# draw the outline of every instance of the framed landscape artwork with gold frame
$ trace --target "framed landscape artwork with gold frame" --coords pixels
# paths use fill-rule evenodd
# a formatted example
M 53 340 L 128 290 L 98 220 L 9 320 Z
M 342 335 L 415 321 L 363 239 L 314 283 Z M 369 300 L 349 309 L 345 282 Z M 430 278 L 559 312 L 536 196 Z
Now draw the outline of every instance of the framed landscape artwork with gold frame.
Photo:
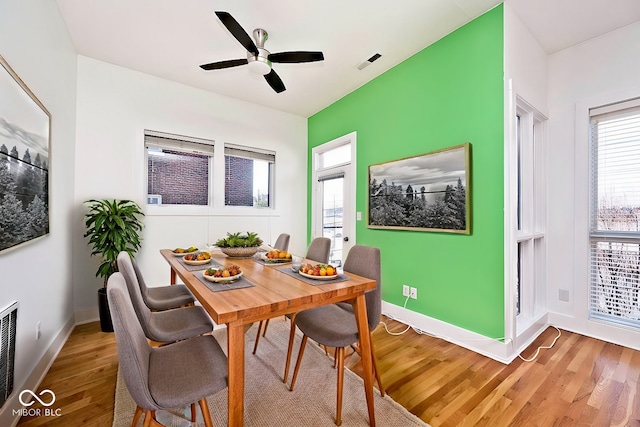
M 471 143 L 465 143 L 460 145 L 406 158 L 369 166 L 368 228 L 445 232 L 465 234 L 471 234 L 471 194 L 470 189 Z
M 15 248 L 49 233 L 49 197 L 50 127 L 51 117 L 48 111 L 8 64 L 4 58 L 0 55 L 0 133 L 0 252 Z

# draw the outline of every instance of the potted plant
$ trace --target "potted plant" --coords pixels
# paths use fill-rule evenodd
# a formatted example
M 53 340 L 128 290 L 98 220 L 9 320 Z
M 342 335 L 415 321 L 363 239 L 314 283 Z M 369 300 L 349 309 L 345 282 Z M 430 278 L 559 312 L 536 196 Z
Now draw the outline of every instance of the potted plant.
M 98 200 L 92 199 L 85 202 L 89 209 L 85 217 L 85 225 L 86 231 L 83 237 L 89 237 L 89 243 L 92 247 L 91 256 L 97 255 L 101 257 L 101 262 L 95 276 L 104 278 L 104 286 L 98 290 L 99 307 L 101 327 L 104 332 L 113 332 L 106 294 L 107 281 L 110 275 L 117 271 L 117 256 L 122 251 L 126 251 L 132 256 L 140 249 L 141 241 L 139 233 L 142 229 L 143 225 L 140 219 L 144 214 L 136 203 L 130 200 Z
M 234 233 L 227 233 L 227 237 L 219 240 L 214 244 L 219 247 L 221 251 L 230 257 L 251 257 L 256 253 L 259 247 L 264 242 L 258 237 L 257 233 L 249 232 L 243 234 L 239 232 Z

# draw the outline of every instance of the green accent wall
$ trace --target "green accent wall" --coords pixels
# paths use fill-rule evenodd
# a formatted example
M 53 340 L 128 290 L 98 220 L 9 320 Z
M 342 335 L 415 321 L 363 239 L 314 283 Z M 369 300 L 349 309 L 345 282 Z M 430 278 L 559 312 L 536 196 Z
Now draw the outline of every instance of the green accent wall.
M 504 281 L 503 230 L 504 152 L 503 9 L 500 5 L 450 34 L 311 117 L 308 121 L 309 159 L 312 148 L 351 132 L 357 131 L 356 211 L 362 212 L 364 218 L 356 223 L 357 243 L 380 247 L 382 259 L 382 296 L 384 301 L 399 306 L 403 306 L 402 284 L 418 288 L 418 300 L 409 300 L 405 308 L 490 337 L 502 337 L 504 333 Z M 458 145 L 471 142 L 471 235 L 416 231 L 369 229 L 367 225 L 368 166 Z

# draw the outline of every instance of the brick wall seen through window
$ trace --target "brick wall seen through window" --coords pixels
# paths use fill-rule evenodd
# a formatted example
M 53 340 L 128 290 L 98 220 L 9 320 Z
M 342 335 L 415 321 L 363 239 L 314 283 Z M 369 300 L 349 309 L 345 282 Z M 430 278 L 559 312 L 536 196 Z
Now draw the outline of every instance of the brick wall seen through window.
M 231 156 L 225 156 L 225 205 L 232 206 L 254 206 L 253 192 L 254 170 L 254 160 Z
M 148 195 L 162 195 L 162 204 L 201 205 L 208 205 L 209 156 L 163 150 L 162 155 L 148 154 Z

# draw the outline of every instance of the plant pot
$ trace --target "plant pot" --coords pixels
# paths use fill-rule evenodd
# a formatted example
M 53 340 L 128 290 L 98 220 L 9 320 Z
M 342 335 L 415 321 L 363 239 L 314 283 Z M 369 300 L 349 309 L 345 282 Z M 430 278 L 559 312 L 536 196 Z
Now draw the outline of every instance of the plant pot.
M 248 258 L 253 256 L 258 251 L 258 247 L 231 247 L 227 248 L 220 248 L 221 252 L 222 252 L 229 257 L 234 258 Z
M 114 332 L 112 321 L 109 308 L 108 303 L 106 288 L 103 287 L 98 290 L 98 294 L 99 312 L 101 328 L 102 332 Z

